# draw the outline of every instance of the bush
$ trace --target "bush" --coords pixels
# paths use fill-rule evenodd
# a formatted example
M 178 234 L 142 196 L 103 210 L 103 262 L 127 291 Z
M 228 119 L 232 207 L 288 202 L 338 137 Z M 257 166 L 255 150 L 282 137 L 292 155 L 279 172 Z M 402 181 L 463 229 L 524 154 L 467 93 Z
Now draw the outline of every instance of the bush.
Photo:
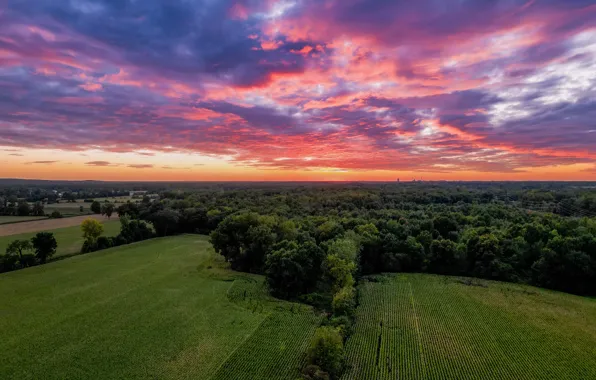
M 56 219 L 64 217 L 62 215 L 58 210 L 54 210 L 50 215 L 50 218 L 52 218 Z
M 21 258 L 20 259 L 20 266 L 24 268 L 27 267 L 35 266 L 37 263 L 36 258 L 34 254 L 29 253 L 27 254 L 23 254 Z
M 329 326 L 322 326 L 317 329 L 308 349 L 307 355 L 310 364 L 318 366 L 332 377 L 336 377 L 340 374 L 343 367 L 344 355 L 343 338 L 337 329 Z
M 330 326 L 338 330 L 342 336 L 344 340 L 348 338 L 353 332 L 353 322 L 350 317 L 343 315 L 345 316 L 340 316 L 334 317 L 326 321 L 324 325 Z
M 97 240 L 96 245 L 96 250 L 100 250 L 109 248 L 113 246 L 113 242 L 111 237 L 100 236 Z
M 7 272 L 17 269 L 18 263 L 19 260 L 17 255 L 9 254 L 5 255 L 0 255 L 0 273 Z
M 329 380 L 330 378 L 328 373 L 323 371 L 322 371 L 320 367 L 315 365 L 309 365 L 304 368 L 303 373 L 303 379 L 306 380 Z
M 81 253 L 83 254 L 93 252 L 97 250 L 97 241 L 87 240 L 85 240 L 81 249 Z

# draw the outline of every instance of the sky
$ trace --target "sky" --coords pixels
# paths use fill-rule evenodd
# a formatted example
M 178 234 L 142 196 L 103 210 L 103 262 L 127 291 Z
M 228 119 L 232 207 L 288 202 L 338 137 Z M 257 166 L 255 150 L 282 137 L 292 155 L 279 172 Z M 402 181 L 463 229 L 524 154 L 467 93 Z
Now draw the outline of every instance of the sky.
M 596 180 L 596 0 L 167 0 L 0 0 L 0 177 L 52 179 L 228 181 L 333 180 Z

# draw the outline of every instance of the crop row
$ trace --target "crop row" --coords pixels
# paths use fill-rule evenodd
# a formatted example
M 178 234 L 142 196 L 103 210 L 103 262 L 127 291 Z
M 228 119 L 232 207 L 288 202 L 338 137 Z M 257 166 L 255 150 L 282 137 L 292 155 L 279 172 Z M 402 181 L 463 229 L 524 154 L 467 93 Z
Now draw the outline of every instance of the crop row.
M 305 360 L 304 353 L 310 339 L 321 319 L 312 313 L 272 312 L 259 327 L 222 365 L 211 380 L 217 380 L 284 379 L 297 378 Z
M 364 282 L 360 289 L 360 304 L 357 310 L 354 334 L 348 340 L 346 347 L 349 366 L 342 380 L 361 379 L 437 379 L 454 378 L 477 379 L 596 378 L 595 359 L 589 357 L 595 353 L 593 338 L 586 338 L 578 333 L 578 340 L 570 341 L 575 331 L 564 331 L 563 320 L 549 314 L 554 309 L 544 307 L 544 315 L 535 310 L 526 310 L 519 306 L 530 302 L 529 295 L 520 293 L 516 298 L 510 297 L 504 300 L 501 284 L 491 284 L 490 288 L 467 286 L 436 276 L 414 275 L 401 275 L 384 282 Z

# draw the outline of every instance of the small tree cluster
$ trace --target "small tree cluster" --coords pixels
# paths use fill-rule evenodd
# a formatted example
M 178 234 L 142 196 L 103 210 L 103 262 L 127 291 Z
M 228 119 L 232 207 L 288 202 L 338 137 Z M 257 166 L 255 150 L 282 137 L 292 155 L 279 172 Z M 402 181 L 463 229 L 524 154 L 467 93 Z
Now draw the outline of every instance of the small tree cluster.
M 53 233 L 47 232 L 39 232 L 34 237 L 29 240 L 16 240 L 11 242 L 8 246 L 4 255 L 0 255 L 0 272 L 6 272 L 45 263 L 56 253 L 57 243 Z

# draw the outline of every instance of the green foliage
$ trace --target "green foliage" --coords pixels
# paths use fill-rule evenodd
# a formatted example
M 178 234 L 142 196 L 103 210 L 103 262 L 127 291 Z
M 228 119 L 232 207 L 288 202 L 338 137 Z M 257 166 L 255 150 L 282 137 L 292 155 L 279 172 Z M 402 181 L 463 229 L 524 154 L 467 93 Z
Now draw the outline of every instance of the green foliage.
M 88 244 L 91 245 L 95 244 L 97 240 L 102 234 L 104 230 L 103 225 L 98 221 L 94 219 L 88 218 L 81 223 L 81 229 L 83 233 L 83 237 Z
M 60 211 L 56 210 L 55 210 L 50 214 L 50 218 L 55 219 L 59 219 L 63 217 Z
M 322 371 L 329 373 L 332 379 L 341 373 L 344 363 L 344 349 L 342 336 L 337 329 L 329 326 L 322 326 L 317 329 L 308 349 L 307 354 L 309 363 L 320 367 Z
M 428 270 L 434 273 L 447 274 L 456 274 L 459 272 L 460 268 L 459 268 L 461 260 L 459 256 L 457 245 L 453 241 L 445 239 L 431 241 L 430 250 L 430 254 L 428 260 Z
M 323 371 L 319 366 L 315 365 L 307 365 L 303 371 L 303 379 L 306 380 L 329 380 L 330 378 L 328 373 Z
M 38 232 L 31 240 L 33 249 L 35 250 L 35 255 L 39 262 L 43 264 L 56 253 L 58 245 L 53 233 L 49 232 Z
M 102 208 L 102 207 L 101 203 L 97 201 L 93 201 L 90 207 L 91 211 L 95 214 L 101 214 Z
M 17 256 L 19 260 L 21 267 L 26 267 L 30 265 L 31 261 L 29 255 L 29 253 L 33 248 L 32 244 L 30 240 L 14 240 L 7 246 L 6 251 L 6 256 Z
M 20 216 L 26 216 L 30 215 L 31 209 L 29 203 L 25 201 L 21 201 L 18 203 L 17 210 L 17 215 Z
M 327 255 L 323 263 L 324 276 L 328 279 L 333 288 L 334 293 L 345 287 L 351 287 L 354 283 L 353 275 L 356 270 L 356 264 L 352 261 L 341 258 L 338 254 L 334 254 L 330 255 Z
M 274 230 L 277 223 L 276 218 L 269 216 L 264 216 L 254 213 L 244 213 L 236 215 L 230 216 L 223 220 L 211 234 L 211 241 L 217 253 L 221 254 L 231 265 L 233 269 L 249 272 L 254 272 L 259 273 L 263 271 L 266 256 L 270 251 L 273 245 L 277 241 L 277 236 Z
M 181 216 L 179 211 L 167 208 L 150 215 L 148 219 L 153 225 L 156 231 L 159 236 L 165 236 L 177 233 L 178 231 L 178 225 Z
M 101 205 L 101 214 L 107 216 L 109 220 L 115 209 L 115 207 L 113 203 L 109 203 L 109 202 Z
M 358 262 L 359 258 L 360 247 L 357 242 L 352 239 L 346 238 L 341 238 L 333 241 L 328 246 L 327 251 L 329 255 L 335 255 L 341 258 L 349 261 Z
M 356 294 L 355 290 L 353 286 L 343 286 L 334 296 L 332 302 L 332 306 L 333 312 L 335 316 L 351 316 L 353 315 L 356 303 L 356 299 L 355 298 Z
M 274 295 L 284 298 L 293 298 L 303 294 L 308 293 L 314 289 L 321 274 L 321 265 L 324 254 L 322 250 L 316 244 L 313 240 L 300 244 L 296 242 L 285 240 L 278 245 L 280 248 L 267 255 L 265 269 L 265 273 L 268 285 Z

